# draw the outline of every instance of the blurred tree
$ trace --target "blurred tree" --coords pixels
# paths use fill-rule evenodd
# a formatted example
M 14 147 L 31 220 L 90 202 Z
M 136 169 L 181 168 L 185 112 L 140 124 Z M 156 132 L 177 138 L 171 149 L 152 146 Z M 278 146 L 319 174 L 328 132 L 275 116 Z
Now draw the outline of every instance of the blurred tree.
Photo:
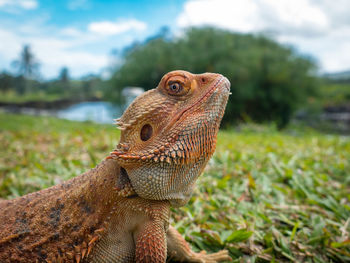
M 63 93 L 67 95 L 71 92 L 71 86 L 69 74 L 69 70 L 67 67 L 63 67 L 60 71 L 58 81 L 58 88 L 62 90 L 59 91 L 59 93 Z
M 81 78 L 82 83 L 81 84 L 81 89 L 85 95 L 88 99 L 96 99 L 96 98 L 100 99 L 102 96 L 103 91 L 105 88 L 105 82 L 107 81 L 102 80 L 100 76 L 98 75 L 93 74 L 89 74 Z
M 23 95 L 27 90 L 27 88 L 30 84 L 27 83 L 27 80 L 22 76 L 24 75 L 18 75 L 20 76 L 16 76 L 14 80 L 14 85 L 15 89 L 18 94 Z
M 141 86 L 147 90 L 155 87 L 166 72 L 177 69 L 184 69 L 194 73 L 211 72 L 218 72 L 229 78 L 233 95 L 230 97 L 224 118 L 224 123 L 233 123 L 248 116 L 248 118 L 258 122 L 275 121 L 279 127 L 284 127 L 289 121 L 296 107 L 304 102 L 315 92 L 316 80 L 315 74 L 316 66 L 312 60 L 297 54 L 293 49 L 283 46 L 266 37 L 257 35 L 232 33 L 228 31 L 212 28 L 190 28 L 182 37 L 170 38 L 160 34 L 141 44 L 134 44 L 125 50 L 122 57 L 123 63 L 116 70 L 111 79 L 111 88 L 107 90 L 106 97 L 115 101 L 120 99 L 121 90 L 126 86 Z
M 46 82 L 42 83 L 40 86 L 43 92 L 47 94 L 54 95 L 59 97 L 63 97 L 68 98 L 76 95 L 72 90 L 71 79 L 70 81 L 69 73 L 69 69 L 66 67 L 62 67 L 60 70 L 57 78 L 53 80 Z
M 32 82 L 28 81 L 29 79 L 33 79 L 38 76 L 39 64 L 36 60 L 31 50 L 29 45 L 24 45 L 23 49 L 18 60 L 13 61 L 13 66 L 18 69 L 18 71 L 19 75 L 23 76 L 25 80 L 24 83 L 24 92 L 32 92 Z M 20 89 L 19 86 L 18 89 Z
M 9 74 L 4 71 L 0 75 L 0 91 L 3 92 L 7 92 L 12 89 L 14 80 L 13 76 Z
M 29 45 L 24 45 L 23 49 L 18 60 L 13 61 L 13 66 L 17 68 L 20 75 L 22 75 L 26 78 L 33 78 L 37 76 L 39 65 L 39 64 L 34 57 Z
M 69 75 L 69 71 L 67 67 L 63 67 L 60 72 L 59 77 L 59 81 L 65 84 L 69 84 L 70 79 Z
M 79 80 L 70 78 L 69 70 L 67 67 L 63 67 L 59 72 L 58 77 L 55 79 L 47 81 L 39 81 L 35 79 L 26 79 L 23 74 L 15 75 L 5 72 L 0 73 L 0 100 L 11 101 L 11 97 L 24 95 L 25 98 L 31 100 L 51 100 L 55 99 L 59 100 L 63 99 L 64 100 L 79 101 L 100 99 L 106 86 L 106 80 L 102 79 L 99 75 L 90 74 L 83 77 Z M 32 89 L 27 89 L 29 85 Z

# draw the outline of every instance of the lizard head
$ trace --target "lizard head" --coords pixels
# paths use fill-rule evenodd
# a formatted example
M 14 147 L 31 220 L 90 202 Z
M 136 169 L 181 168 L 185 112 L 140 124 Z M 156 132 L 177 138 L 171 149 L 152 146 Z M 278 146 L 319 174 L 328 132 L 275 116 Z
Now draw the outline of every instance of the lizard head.
M 122 131 L 120 141 L 115 150 L 111 155 L 125 170 L 136 193 L 144 199 L 169 200 L 173 206 L 180 206 L 185 204 L 190 198 L 195 181 L 202 172 L 215 150 L 217 134 L 229 95 L 230 83 L 223 75 L 213 73 L 195 74 L 180 70 L 167 73 L 161 80 L 157 88 L 148 91 L 137 97 L 124 113 L 121 118 L 117 120 L 117 124 Z

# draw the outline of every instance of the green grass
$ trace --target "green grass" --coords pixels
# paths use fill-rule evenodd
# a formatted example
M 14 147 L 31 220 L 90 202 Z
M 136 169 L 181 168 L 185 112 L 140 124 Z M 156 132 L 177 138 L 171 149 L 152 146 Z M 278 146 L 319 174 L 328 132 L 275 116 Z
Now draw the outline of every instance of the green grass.
M 16 93 L 11 91 L 12 92 L 0 92 L 0 102 L 13 103 L 21 103 L 33 101 L 48 102 L 55 101 L 59 99 L 63 99 L 68 98 L 70 97 L 56 94 L 48 94 L 44 92 L 37 92 L 28 94 L 20 95 Z
M 215 251 L 223 247 L 228 248 L 235 262 L 350 262 L 350 138 L 333 135 L 324 135 L 308 130 L 292 130 L 281 133 L 270 127 L 258 127 L 246 127 L 237 131 L 223 131 L 219 134 L 217 151 L 207 167 L 204 174 L 199 178 L 196 189 L 188 205 L 182 208 L 174 210 L 172 222 L 193 246 L 197 250 Z M 110 152 L 118 141 L 119 133 L 113 126 L 71 122 L 50 118 L 41 118 L 0 114 L 0 184 L 0 197 L 11 198 L 44 188 L 61 182 L 79 174 L 94 166 Z
M 319 89 L 320 93 L 319 103 L 323 106 L 332 106 L 339 105 L 348 104 L 350 100 L 350 84 L 348 83 L 329 83 L 325 82 L 324 84 L 320 85 Z

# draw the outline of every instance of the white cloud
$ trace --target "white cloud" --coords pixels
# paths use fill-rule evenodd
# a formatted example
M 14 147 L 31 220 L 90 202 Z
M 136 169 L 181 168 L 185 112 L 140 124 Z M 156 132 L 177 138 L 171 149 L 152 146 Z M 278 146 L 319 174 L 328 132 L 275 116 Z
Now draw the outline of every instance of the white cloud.
M 346 0 L 339 0 L 337 1 L 327 0 L 217 0 L 190 0 L 185 3 L 183 11 L 177 18 L 177 25 L 183 27 L 209 25 L 243 33 L 268 32 L 275 36 L 278 41 L 296 46 L 301 52 L 311 54 L 319 60 L 322 70 L 329 71 L 345 70 L 350 69 L 350 54 L 349 50 L 350 40 L 350 18 L 348 10 L 350 10 L 350 1 Z
M 240 32 L 262 31 L 267 29 L 279 32 L 287 29 L 295 33 L 300 33 L 307 32 L 319 33 L 327 30 L 329 23 L 328 19 L 324 11 L 315 5 L 311 4 L 309 0 L 295 0 L 293 1 L 285 0 L 218 0 L 214 1 L 210 0 L 193 0 L 187 2 L 184 7 L 184 12 L 178 17 L 177 22 L 181 27 L 204 25 L 212 25 L 221 27 Z
M 73 27 L 67 27 L 60 30 L 60 35 L 67 37 L 80 37 L 85 33 Z
M 285 44 L 292 43 L 300 49 L 306 53 L 313 54 L 318 61 L 322 70 L 328 72 L 334 72 L 348 70 L 350 69 L 350 58 L 349 54 L 350 46 L 350 27 L 346 28 L 343 27 L 332 31 L 327 34 L 321 36 L 313 37 L 308 37 L 296 36 L 284 34 L 277 37 L 278 41 Z
M 213 25 L 243 32 L 254 30 L 258 22 L 259 21 L 255 21 L 257 12 L 258 12 L 256 3 L 254 1 L 244 0 L 238 0 L 234 1 L 230 0 L 220 0 L 216 1 L 208 0 L 204 0 L 200 1 L 189 1 L 185 4 L 183 13 L 178 17 L 177 22 L 180 27 L 207 25 Z
M 83 9 L 87 9 L 91 7 L 91 4 L 89 0 L 70 0 L 68 3 L 67 8 L 71 10 Z
M 303 33 L 307 30 L 312 31 L 319 33 L 323 32 L 328 29 L 329 23 L 327 16 L 324 11 L 317 6 L 312 4 L 309 0 L 297 0 L 293 1 L 279 0 L 266 0 L 261 2 L 261 7 L 265 9 L 265 14 L 260 15 L 260 19 L 264 19 L 266 22 L 265 27 L 274 27 L 280 31 L 286 29 L 290 30 L 297 34 L 299 32 Z M 268 9 L 271 12 L 267 12 Z
M 19 31 L 14 32 L 0 26 L 0 39 L 5 39 L 7 40 L 0 45 L 0 64 L 1 68 L 9 68 L 11 62 L 18 58 L 21 50 L 25 44 L 29 44 L 31 47 L 35 57 L 39 62 L 41 66 L 41 71 L 44 75 L 44 77 L 56 77 L 61 67 L 68 66 L 73 77 L 78 77 L 90 73 L 99 73 L 104 67 L 108 66 L 108 54 L 100 53 L 96 54 L 79 47 L 87 43 L 92 43 L 96 40 L 89 34 L 83 34 L 80 32 L 79 35 L 73 35 L 80 31 L 71 29 L 62 30 L 59 34 L 54 35 L 50 32 L 46 32 L 46 30 L 38 31 L 37 27 L 32 27 L 32 32 L 29 32 L 30 25 L 27 25 L 26 34 L 24 34 Z M 67 37 L 62 37 L 65 33 Z
M 59 70 L 64 66 L 68 66 L 72 77 L 79 77 L 91 73 L 99 73 L 110 65 L 110 50 L 124 44 L 130 43 L 136 39 L 139 34 L 132 34 L 131 30 L 142 30 L 147 26 L 143 23 L 136 20 L 129 20 L 124 22 L 116 23 L 119 27 L 113 31 L 113 35 L 91 30 L 87 27 L 84 31 L 72 26 L 61 28 L 47 25 L 48 17 L 32 20 L 27 23 L 7 23 L 0 24 L 0 39 L 6 39 L 0 46 L 0 69 L 10 69 L 11 62 L 17 59 L 24 45 L 29 43 L 34 55 L 41 65 L 40 70 L 44 78 L 50 78 L 57 77 Z M 118 39 L 117 43 L 114 39 Z
M 146 29 L 147 25 L 143 22 L 138 20 L 132 19 L 124 21 L 116 22 L 105 21 L 97 22 L 90 23 L 88 26 L 88 30 L 91 32 L 103 35 L 114 35 L 124 33 L 128 31 L 134 30 L 141 31 Z
M 38 7 L 38 3 L 37 0 L 0 0 L 0 8 L 4 8 L 6 12 L 7 11 L 13 10 L 13 8 L 18 8 L 28 10 L 36 9 Z

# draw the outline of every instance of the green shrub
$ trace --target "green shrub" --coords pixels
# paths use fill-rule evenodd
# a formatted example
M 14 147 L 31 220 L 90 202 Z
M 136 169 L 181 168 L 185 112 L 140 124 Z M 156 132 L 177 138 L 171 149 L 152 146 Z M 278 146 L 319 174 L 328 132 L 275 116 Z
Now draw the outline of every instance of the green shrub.
M 112 78 L 111 87 L 106 94 L 109 99 L 118 100 L 121 90 L 126 86 L 140 86 L 148 89 L 155 88 L 162 76 L 169 71 L 177 69 L 187 70 L 194 73 L 211 72 L 217 72 L 226 76 L 231 82 L 232 95 L 229 101 L 223 123 L 233 123 L 240 119 L 249 118 L 257 122 L 274 121 L 280 127 L 284 127 L 289 121 L 296 107 L 305 101 L 309 96 L 314 94 L 316 80 L 314 76 L 315 66 L 312 60 L 297 54 L 293 49 L 283 46 L 264 36 L 245 34 L 239 34 L 212 28 L 191 28 L 183 36 L 176 38 L 170 38 L 163 34 L 153 38 L 141 44 L 135 44 L 124 51 L 122 64 L 115 72 Z

